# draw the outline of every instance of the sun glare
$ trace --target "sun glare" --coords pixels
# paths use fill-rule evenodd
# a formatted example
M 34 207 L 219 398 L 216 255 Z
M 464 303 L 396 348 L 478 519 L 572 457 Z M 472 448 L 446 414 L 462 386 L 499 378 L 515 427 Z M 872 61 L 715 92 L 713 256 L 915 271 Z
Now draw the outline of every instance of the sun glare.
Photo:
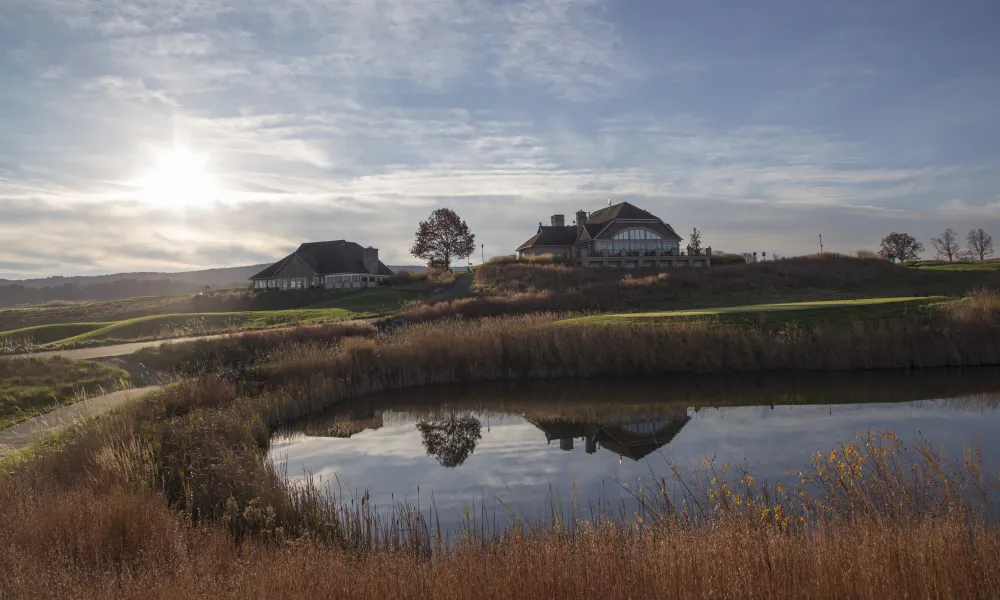
M 215 200 L 217 191 L 215 181 L 205 169 L 207 161 L 205 157 L 193 153 L 187 148 L 178 146 L 157 156 L 153 166 L 142 179 L 142 199 L 149 204 L 162 208 L 173 209 L 205 205 Z

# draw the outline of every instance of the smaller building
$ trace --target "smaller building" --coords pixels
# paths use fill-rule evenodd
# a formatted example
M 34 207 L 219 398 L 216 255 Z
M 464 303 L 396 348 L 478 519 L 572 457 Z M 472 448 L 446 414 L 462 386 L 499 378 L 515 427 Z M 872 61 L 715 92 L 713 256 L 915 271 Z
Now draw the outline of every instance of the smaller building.
M 282 290 L 315 288 L 338 289 L 359 289 L 378 286 L 381 281 L 394 273 L 378 259 L 378 249 L 343 240 L 321 242 L 302 243 L 296 251 L 251 277 L 252 288 L 256 290 Z

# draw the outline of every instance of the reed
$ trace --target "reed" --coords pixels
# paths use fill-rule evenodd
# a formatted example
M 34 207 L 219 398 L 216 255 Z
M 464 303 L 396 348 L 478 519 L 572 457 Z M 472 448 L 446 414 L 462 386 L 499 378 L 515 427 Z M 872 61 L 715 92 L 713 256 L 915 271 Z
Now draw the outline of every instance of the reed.
M 333 499 L 314 487 L 291 487 L 263 456 L 271 435 L 283 423 L 370 392 L 452 382 L 684 372 L 898 368 L 1000 364 L 995 296 L 985 293 L 961 307 L 860 327 L 813 327 L 770 331 L 716 324 L 559 326 L 548 315 L 419 325 L 400 332 L 278 344 L 266 361 L 249 368 L 246 379 L 234 382 L 211 377 L 176 385 L 106 418 L 81 425 L 59 450 L 11 466 L 0 479 L 0 596 L 152 597 L 203 596 L 508 597 L 591 595 L 610 597 L 996 597 L 1000 592 L 1000 536 L 982 499 L 992 482 L 974 451 L 952 463 L 927 448 L 903 449 L 890 434 L 872 433 L 816 457 L 797 485 L 779 489 L 759 484 L 745 466 L 705 463 L 694 474 L 677 469 L 676 479 L 639 489 L 643 513 L 580 523 L 568 515 L 498 531 L 471 528 L 452 540 L 439 534 L 432 509 L 401 506 L 389 515 L 375 511 L 363 499 Z

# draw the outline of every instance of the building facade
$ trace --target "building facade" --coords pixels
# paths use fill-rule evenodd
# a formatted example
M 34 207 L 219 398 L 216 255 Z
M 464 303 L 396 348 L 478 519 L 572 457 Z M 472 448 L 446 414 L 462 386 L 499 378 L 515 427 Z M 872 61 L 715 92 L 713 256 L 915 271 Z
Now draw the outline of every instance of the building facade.
M 627 202 L 622 202 L 591 213 L 577 211 L 574 225 L 566 225 L 564 215 L 553 215 L 548 226 L 540 223 L 536 234 L 517 249 L 519 258 L 535 255 L 550 254 L 563 257 L 572 264 L 583 267 L 624 269 L 641 268 L 707 267 L 711 261 L 711 247 L 694 253 L 680 247 L 682 238 L 663 220 Z
M 378 259 L 378 249 L 343 240 L 322 242 L 302 243 L 296 251 L 251 277 L 252 290 L 287 290 L 317 288 L 336 289 L 360 289 L 377 286 L 387 277 L 394 273 Z

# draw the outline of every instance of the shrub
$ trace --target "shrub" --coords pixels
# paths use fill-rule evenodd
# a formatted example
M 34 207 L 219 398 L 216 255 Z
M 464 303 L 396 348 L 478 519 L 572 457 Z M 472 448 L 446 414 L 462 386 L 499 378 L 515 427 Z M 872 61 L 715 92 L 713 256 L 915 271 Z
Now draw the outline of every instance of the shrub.
M 740 264 L 746 264 L 746 259 L 742 255 L 734 254 L 714 253 L 711 258 L 711 266 L 718 266 Z

